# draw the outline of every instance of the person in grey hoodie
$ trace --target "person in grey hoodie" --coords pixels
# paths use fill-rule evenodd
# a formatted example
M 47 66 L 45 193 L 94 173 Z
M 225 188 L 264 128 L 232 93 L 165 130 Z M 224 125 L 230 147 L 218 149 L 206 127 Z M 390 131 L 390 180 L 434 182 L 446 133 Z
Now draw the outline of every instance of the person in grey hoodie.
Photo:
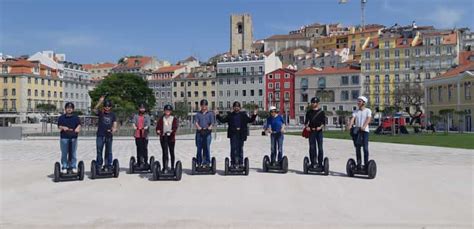
M 151 118 L 146 112 L 146 107 L 144 103 L 140 104 L 138 109 L 138 113 L 133 116 L 132 122 L 133 124 L 135 141 L 137 149 L 137 156 L 138 166 L 142 167 L 146 166 L 148 159 L 148 148 L 147 150 L 148 142 L 148 137 L 149 129 L 151 122 Z

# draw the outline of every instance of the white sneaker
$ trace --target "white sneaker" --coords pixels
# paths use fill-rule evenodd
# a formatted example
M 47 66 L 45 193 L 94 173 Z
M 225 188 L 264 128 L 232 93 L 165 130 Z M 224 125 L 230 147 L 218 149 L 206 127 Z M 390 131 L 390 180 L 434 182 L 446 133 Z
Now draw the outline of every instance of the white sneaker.
M 75 168 L 73 168 L 72 171 L 72 173 L 77 173 L 77 169 Z
M 63 168 L 62 170 L 61 168 L 61 173 L 67 173 L 67 169 Z

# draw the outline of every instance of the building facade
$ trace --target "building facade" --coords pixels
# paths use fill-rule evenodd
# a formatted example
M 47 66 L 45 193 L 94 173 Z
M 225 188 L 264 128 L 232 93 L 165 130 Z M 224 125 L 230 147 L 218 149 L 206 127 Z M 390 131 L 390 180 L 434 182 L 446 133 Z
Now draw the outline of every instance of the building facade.
M 334 67 L 339 65 L 350 60 L 351 56 L 349 54 L 349 48 L 342 48 L 344 49 L 332 50 L 334 51 L 319 52 L 317 51 L 297 56 L 295 62 L 294 62 L 298 69 L 304 69 L 312 67 L 321 68 L 330 67 Z
M 84 69 L 82 65 L 76 63 L 64 61 L 65 62 L 60 62 L 63 66 L 63 79 L 62 77 L 63 84 L 63 88 L 64 102 L 71 102 L 75 105 L 75 109 L 84 113 L 89 114 L 91 110 L 91 100 L 89 94 L 90 89 L 91 91 L 91 80 L 90 73 Z
M 453 31 L 445 31 L 433 30 L 429 27 L 425 28 L 415 27 L 411 27 L 392 28 L 382 31 L 381 35 L 377 39 L 372 39 L 363 46 L 363 53 L 361 57 L 361 64 L 363 79 L 363 94 L 369 98 L 369 106 L 376 108 L 383 108 L 387 106 L 393 106 L 396 98 L 396 93 L 403 84 L 421 85 L 425 79 L 433 78 L 441 75 L 448 69 L 458 64 L 458 56 L 459 52 L 457 38 L 457 33 Z
M 218 103 L 217 106 L 222 109 L 230 109 L 234 101 L 239 101 L 243 106 L 247 104 L 256 104 L 259 108 L 263 108 L 265 103 L 264 88 L 265 90 L 264 77 L 265 74 L 274 70 L 282 67 L 282 63 L 276 55 L 275 57 L 275 52 L 268 52 L 258 55 L 254 54 L 250 55 L 230 56 L 224 56 L 217 64 L 217 87 L 216 91 L 218 91 L 217 99 Z
M 176 107 L 176 103 L 184 102 L 191 108 L 190 112 L 194 112 L 199 111 L 200 107 L 200 101 L 203 99 L 207 99 L 209 104 L 209 109 L 215 109 L 217 104 L 216 79 L 216 73 L 215 69 L 212 65 L 211 67 L 194 68 L 191 73 L 182 73 L 175 77 L 173 81 L 173 102 Z
M 286 34 L 282 35 L 274 35 L 264 40 L 264 48 L 265 52 L 269 51 L 273 51 L 277 53 L 281 51 L 290 49 L 295 48 L 303 48 L 307 50 L 310 49 L 311 45 L 311 38 L 306 37 L 302 34 Z
M 1 116 L 10 118 L 9 122 L 16 123 L 24 122 L 31 118 L 38 118 L 41 111 L 37 108 L 39 104 L 51 104 L 56 107 L 56 111 L 62 109 L 63 103 L 63 96 L 62 81 L 58 76 L 58 69 L 54 69 L 42 64 L 38 61 L 29 61 L 25 59 L 9 59 L 1 63 L 2 68 L 1 75 L 2 102 L 0 104 L 0 110 L 2 114 Z
M 165 105 L 173 104 L 172 97 L 172 83 L 174 78 L 185 71 L 185 66 L 177 65 L 162 67 L 155 71 L 147 77 L 148 85 L 153 91 L 155 96 L 156 103 L 155 107 L 156 111 L 161 111 Z
M 268 73 L 265 76 L 265 96 L 266 100 L 265 109 L 268 110 L 270 106 L 275 106 L 281 115 L 282 114 L 284 116 L 287 123 L 295 123 L 295 70 L 281 68 Z
M 342 121 L 336 111 L 347 111 L 352 112 L 356 107 L 357 99 L 361 93 L 361 89 L 360 68 L 355 66 L 347 65 L 343 67 L 311 68 L 304 69 L 297 72 L 295 78 L 295 93 L 296 121 L 300 124 L 304 124 L 306 111 L 309 103 L 312 97 L 316 97 L 320 98 L 320 106 L 326 113 L 328 126 L 337 126 L 344 122 Z
M 121 58 L 116 66 L 112 68 L 111 73 L 133 73 L 138 75 L 146 79 L 148 75 L 152 72 L 157 70 L 158 68 L 171 65 L 165 61 L 158 61 L 155 57 L 143 56 L 133 56 L 129 57 L 125 57 Z

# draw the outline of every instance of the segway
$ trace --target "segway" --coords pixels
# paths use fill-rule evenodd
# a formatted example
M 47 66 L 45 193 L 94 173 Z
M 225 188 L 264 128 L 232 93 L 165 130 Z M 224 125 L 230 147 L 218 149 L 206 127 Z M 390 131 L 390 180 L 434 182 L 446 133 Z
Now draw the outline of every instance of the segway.
M 357 166 L 355 160 L 351 158 L 347 161 L 346 167 L 346 171 L 348 176 L 350 177 L 354 177 L 354 175 L 361 175 L 368 176 L 369 179 L 374 179 L 376 176 L 377 170 L 377 166 L 375 161 L 374 160 L 370 160 L 367 165 L 368 166 Z
M 249 159 L 246 157 L 244 160 L 244 164 L 231 164 L 229 160 L 230 159 L 226 157 L 225 160 L 225 175 L 243 175 L 247 176 L 249 173 Z
M 140 173 L 152 173 L 155 160 L 154 156 L 151 156 L 148 163 L 145 162 L 140 165 L 137 162 L 134 156 L 132 156 L 130 157 L 129 166 L 129 174 Z
M 113 178 L 118 178 L 120 170 L 119 162 L 118 159 L 114 159 L 112 165 L 110 169 L 105 166 L 99 167 L 97 166 L 97 162 L 94 160 L 91 161 L 91 179 L 102 178 L 110 178 L 115 177 Z M 107 136 L 105 139 L 105 152 L 109 151 L 108 150 L 107 144 L 108 140 Z M 109 135 L 110 134 L 111 130 L 108 130 Z
M 130 157 L 129 166 L 129 174 L 140 173 L 152 173 L 153 171 L 153 167 L 155 160 L 154 156 L 151 156 L 149 159 L 149 163 L 148 163 L 145 161 L 140 164 L 140 166 L 138 162 L 139 158 L 137 158 L 137 159 L 133 156 Z M 140 129 L 139 128 L 141 137 L 143 136 L 143 134 L 144 128 Z
M 192 172 L 191 170 L 192 175 L 204 175 L 206 174 L 211 175 L 215 175 L 216 173 L 216 161 L 215 157 L 212 157 L 211 160 L 211 165 L 206 165 L 200 164 L 198 163 L 196 158 L 194 156 L 192 159 Z M 207 147 L 206 143 L 203 142 L 203 147 L 205 151 Z M 205 129 L 201 129 L 201 131 L 207 131 L 205 132 L 211 131 L 207 128 L 203 128 Z M 205 141 L 205 138 L 203 138 L 203 141 Z
M 197 163 L 197 160 L 194 156 L 192 159 L 192 175 L 204 175 L 206 174 L 211 175 L 215 175 L 216 173 L 216 161 L 215 157 L 212 157 L 211 161 L 211 165 L 205 165 L 201 164 L 201 165 Z
M 329 173 L 329 160 L 326 156 L 323 161 L 322 166 L 320 166 L 316 163 L 312 164 L 307 156 L 306 158 L 305 156 L 303 163 L 303 173 L 305 174 L 309 174 L 311 173 L 323 175 L 327 176 Z
M 76 173 L 73 172 L 72 169 L 67 169 L 66 173 L 61 172 L 61 166 L 60 162 L 55 162 L 54 169 L 54 182 L 64 181 L 81 180 L 81 182 L 84 178 L 84 173 L 85 169 L 84 168 L 84 163 L 83 161 L 79 161 L 78 165 L 78 169 Z M 68 139 L 68 163 L 69 163 L 72 157 L 72 139 Z
M 270 157 L 267 155 L 265 155 L 263 159 L 262 168 L 264 172 L 270 172 L 283 173 L 287 173 L 288 171 L 288 158 L 285 156 L 283 156 L 283 158 L 281 160 L 272 162 L 270 161 Z
M 175 164 L 175 168 L 173 170 L 172 168 L 163 170 L 161 169 L 161 165 L 159 161 L 155 161 L 153 167 L 153 174 L 152 179 L 155 180 L 171 180 L 180 181 L 182 176 L 182 165 L 181 161 L 177 161 Z

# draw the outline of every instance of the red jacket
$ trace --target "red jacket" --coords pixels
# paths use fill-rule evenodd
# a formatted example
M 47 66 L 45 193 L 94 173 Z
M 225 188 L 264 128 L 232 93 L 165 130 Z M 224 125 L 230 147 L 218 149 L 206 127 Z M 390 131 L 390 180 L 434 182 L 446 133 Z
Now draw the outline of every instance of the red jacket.
M 178 127 L 179 121 L 178 123 L 178 118 L 174 116 L 172 126 L 172 131 L 170 136 L 171 140 L 171 142 L 175 142 L 175 137 Z M 156 131 L 160 138 L 164 136 L 163 127 L 163 116 L 161 116 L 158 120 L 157 122 Z M 158 129 L 160 132 L 160 134 L 158 134 Z

